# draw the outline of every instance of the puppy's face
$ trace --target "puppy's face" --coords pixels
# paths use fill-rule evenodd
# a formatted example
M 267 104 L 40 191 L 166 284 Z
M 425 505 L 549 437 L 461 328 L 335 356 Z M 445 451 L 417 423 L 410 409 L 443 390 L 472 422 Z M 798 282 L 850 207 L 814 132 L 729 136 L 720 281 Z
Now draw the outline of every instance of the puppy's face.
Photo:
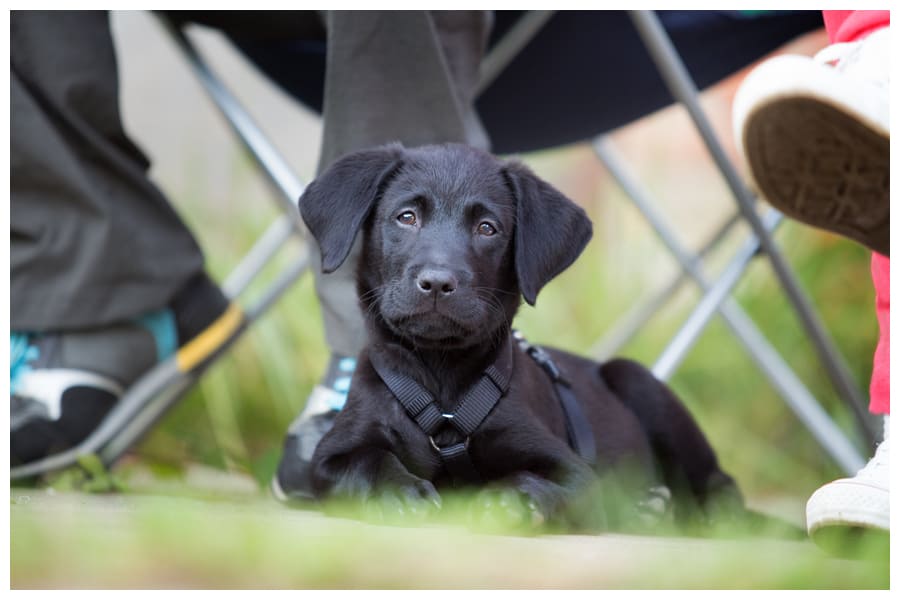
M 520 300 L 513 259 L 516 202 L 498 161 L 489 155 L 460 146 L 408 152 L 402 164 L 387 182 L 364 228 L 362 268 L 358 272 L 360 297 L 365 310 L 379 315 L 394 334 L 410 341 L 417 347 L 458 348 L 479 344 L 502 329 L 511 321 Z
M 577 258 L 591 236 L 591 224 L 582 210 L 518 162 L 502 162 L 487 153 L 463 145 L 451 144 L 407 149 L 396 144 L 355 153 L 342 158 L 311 184 L 300 200 L 301 214 L 321 248 L 323 272 L 332 272 L 347 258 L 358 230 L 363 232 L 363 251 L 357 274 L 360 299 L 366 318 L 378 319 L 390 333 L 420 348 L 463 348 L 479 345 L 508 330 L 521 296 L 532 305 L 540 288 Z

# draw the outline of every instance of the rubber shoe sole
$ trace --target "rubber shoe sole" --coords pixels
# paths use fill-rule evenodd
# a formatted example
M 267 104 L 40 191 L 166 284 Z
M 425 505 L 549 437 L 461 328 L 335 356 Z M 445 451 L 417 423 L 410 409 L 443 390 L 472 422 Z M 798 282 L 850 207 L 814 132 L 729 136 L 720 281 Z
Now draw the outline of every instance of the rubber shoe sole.
M 315 499 L 311 481 L 312 458 L 315 448 L 324 436 L 332 427 L 338 411 L 329 411 L 322 413 L 312 414 L 302 413 L 290 427 L 284 443 L 282 455 L 270 486 L 273 497 L 282 502 L 308 502 Z
M 795 97 L 779 99 L 761 106 L 749 116 L 744 129 L 744 149 L 758 192 L 771 204 L 785 214 L 810 225 L 846 236 L 886 256 L 890 254 L 890 219 L 889 188 L 890 182 L 889 137 L 837 108 L 814 98 Z

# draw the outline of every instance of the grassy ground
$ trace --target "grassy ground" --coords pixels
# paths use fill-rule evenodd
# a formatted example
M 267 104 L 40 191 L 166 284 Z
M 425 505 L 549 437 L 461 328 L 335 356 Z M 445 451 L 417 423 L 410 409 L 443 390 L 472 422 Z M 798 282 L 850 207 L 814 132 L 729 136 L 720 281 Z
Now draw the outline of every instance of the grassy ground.
M 138 490 L 131 494 L 109 496 L 64 494 L 14 490 L 11 511 L 12 588 L 140 588 L 275 589 L 286 588 L 567 589 L 590 588 L 790 589 L 811 588 L 855 589 L 886 588 L 889 584 L 887 556 L 883 548 L 862 550 L 865 560 L 841 560 L 830 557 L 809 541 L 673 538 L 612 534 L 603 535 L 535 536 L 483 534 L 453 522 L 407 527 L 385 526 L 326 516 L 309 510 L 288 510 L 272 501 L 230 490 L 202 497 L 194 496 Z

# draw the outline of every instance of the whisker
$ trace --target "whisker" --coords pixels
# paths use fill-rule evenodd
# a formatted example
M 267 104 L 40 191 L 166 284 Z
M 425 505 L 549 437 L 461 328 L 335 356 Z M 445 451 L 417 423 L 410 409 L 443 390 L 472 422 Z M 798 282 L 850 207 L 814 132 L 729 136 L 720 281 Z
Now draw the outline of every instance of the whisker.
M 489 339 L 494 344 L 498 344 L 503 342 L 503 338 L 511 329 L 511 322 L 502 303 L 496 295 L 498 293 L 511 293 L 504 290 L 481 286 L 473 287 L 476 296 L 484 301 L 490 316 L 499 318 L 506 326 L 493 330 Z

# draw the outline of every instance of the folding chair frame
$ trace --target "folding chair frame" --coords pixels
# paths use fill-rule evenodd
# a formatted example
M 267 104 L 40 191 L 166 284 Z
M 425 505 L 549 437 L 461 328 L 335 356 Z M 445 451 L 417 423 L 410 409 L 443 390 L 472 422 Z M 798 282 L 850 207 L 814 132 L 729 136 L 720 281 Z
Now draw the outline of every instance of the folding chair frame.
M 840 396 L 851 405 L 868 443 L 875 437 L 864 410 L 861 395 L 848 370 L 770 235 L 783 217 L 773 209 L 760 216 L 754 207 L 755 201 L 726 156 L 699 104 L 698 92 L 660 22 L 652 11 L 630 11 L 631 18 L 674 98 L 685 106 L 738 204 L 738 214 L 731 218 L 698 253 L 692 254 L 679 243 L 646 194 L 625 167 L 606 136 L 599 136 L 593 143 L 598 156 L 684 270 L 662 292 L 630 313 L 593 349 L 596 356 L 606 358 L 638 332 L 639 325 L 656 312 L 682 283 L 691 278 L 701 289 L 704 295 L 652 369 L 661 380 L 669 378 L 715 313 L 719 313 L 765 375 L 818 442 L 847 473 L 854 473 L 864 462 L 860 453 L 840 430 L 729 294 L 754 256 L 766 256 Z M 223 283 L 223 291 L 232 302 L 231 319 L 198 358 L 186 365 L 177 355 L 157 365 L 129 389 L 93 434 L 74 449 L 11 470 L 11 479 L 31 477 L 75 465 L 82 456 L 95 455 L 109 468 L 160 419 L 164 412 L 186 393 L 212 363 L 288 290 L 309 268 L 304 244 L 299 256 L 266 289 L 259 300 L 242 311 L 236 308 L 235 300 L 291 239 L 305 241 L 305 230 L 295 205 L 304 188 L 285 160 L 263 134 L 246 111 L 214 75 L 181 29 L 160 15 L 161 21 L 209 95 L 273 186 L 283 214 L 272 223 Z M 514 26 L 483 61 L 478 91 L 483 91 L 550 18 L 554 11 L 532 11 Z M 753 233 L 715 281 L 709 279 L 702 268 L 702 259 L 740 220 L 749 224 Z

